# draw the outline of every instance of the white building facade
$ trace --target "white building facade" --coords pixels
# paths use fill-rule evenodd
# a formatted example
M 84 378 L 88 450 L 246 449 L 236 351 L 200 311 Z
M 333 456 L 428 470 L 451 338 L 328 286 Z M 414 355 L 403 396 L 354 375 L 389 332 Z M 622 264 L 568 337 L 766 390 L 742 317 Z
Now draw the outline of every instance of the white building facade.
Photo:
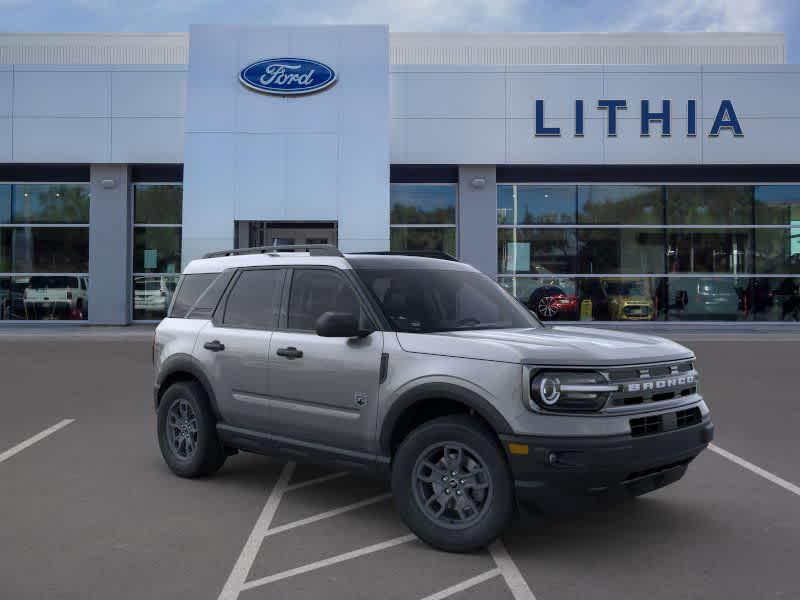
M 800 317 L 800 107 L 800 67 L 786 64 L 783 34 L 396 34 L 381 26 L 193 26 L 188 34 L 0 34 L 0 321 L 10 323 L 49 320 L 111 324 L 158 319 L 165 313 L 183 264 L 207 252 L 238 246 L 331 243 L 346 251 L 446 252 L 468 262 L 497 280 L 546 321 L 797 321 Z M 317 89 L 311 80 L 325 72 L 330 79 Z

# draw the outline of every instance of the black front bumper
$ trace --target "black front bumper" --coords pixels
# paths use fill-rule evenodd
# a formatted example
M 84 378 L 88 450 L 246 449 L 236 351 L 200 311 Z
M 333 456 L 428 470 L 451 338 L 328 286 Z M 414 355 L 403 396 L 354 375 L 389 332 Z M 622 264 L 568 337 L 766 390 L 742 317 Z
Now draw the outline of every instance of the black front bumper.
M 713 438 L 714 427 L 709 417 L 693 426 L 645 436 L 583 437 L 577 438 L 561 437 L 555 438 L 500 435 L 514 477 L 517 496 L 522 500 L 538 500 L 553 493 L 575 496 L 633 496 L 643 494 L 678 480 L 683 476 L 689 463 L 704 449 Z M 519 444 L 514 454 L 510 451 L 509 444 Z M 527 454 L 519 454 L 522 447 L 527 447 Z

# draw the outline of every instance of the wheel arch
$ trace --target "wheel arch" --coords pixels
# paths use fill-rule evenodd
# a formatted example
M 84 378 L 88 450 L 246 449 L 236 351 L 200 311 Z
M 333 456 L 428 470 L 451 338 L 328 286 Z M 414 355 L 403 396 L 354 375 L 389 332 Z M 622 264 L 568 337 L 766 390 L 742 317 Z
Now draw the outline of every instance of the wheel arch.
M 387 457 L 391 457 L 399 444 L 406 435 L 417 426 L 431 419 L 448 414 L 468 413 L 479 417 L 496 435 L 513 433 L 510 425 L 498 410 L 485 398 L 476 392 L 451 383 L 438 382 L 422 384 L 404 393 L 395 400 L 384 418 L 379 437 L 379 447 L 382 454 Z M 431 406 L 436 406 L 433 410 L 427 408 Z M 437 406 L 431 403 L 441 403 Z
M 155 407 L 157 411 L 164 392 L 173 384 L 180 381 L 197 381 L 204 390 L 208 399 L 213 413 L 216 418 L 220 418 L 216 397 L 212 385 L 195 359 L 188 355 L 181 354 L 172 356 L 165 361 L 160 370 L 156 381 L 155 400 Z

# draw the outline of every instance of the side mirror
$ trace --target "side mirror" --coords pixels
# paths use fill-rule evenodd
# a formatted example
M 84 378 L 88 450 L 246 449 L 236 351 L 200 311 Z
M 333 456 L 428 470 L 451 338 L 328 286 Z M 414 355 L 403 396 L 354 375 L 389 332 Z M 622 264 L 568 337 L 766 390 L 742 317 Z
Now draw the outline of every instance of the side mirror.
M 323 337 L 343 337 L 347 338 L 360 337 L 364 337 L 373 332 L 370 330 L 365 330 L 360 328 L 357 317 L 353 313 L 334 312 L 330 311 L 322 314 L 318 319 L 316 323 L 316 334 Z

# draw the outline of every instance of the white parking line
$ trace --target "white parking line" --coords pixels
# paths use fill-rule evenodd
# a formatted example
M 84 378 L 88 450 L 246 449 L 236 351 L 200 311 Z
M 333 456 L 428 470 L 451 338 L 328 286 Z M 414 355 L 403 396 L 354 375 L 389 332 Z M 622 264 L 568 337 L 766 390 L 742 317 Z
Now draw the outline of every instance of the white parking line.
M 299 483 L 288 486 L 286 491 L 293 491 L 297 490 L 340 478 L 350 474 L 347 472 L 339 472 L 323 476 Z
M 515 563 L 508 553 L 502 541 L 498 539 L 489 546 L 489 551 L 512 594 L 515 600 L 537 600 Z
M 444 589 L 426 597 L 421 600 L 442 600 L 462 591 L 464 591 L 479 584 L 491 579 L 501 574 L 499 569 L 495 568 L 476 576 Z
M 316 570 L 369 554 L 377 552 L 412 541 L 417 539 L 415 535 L 409 534 L 339 555 L 304 565 L 296 568 L 287 570 L 273 575 L 250 581 L 241 586 L 241 590 L 243 591 L 268 584 L 301 574 Z
M 0 454 L 0 464 L 25 449 L 40 441 L 59 430 L 74 422 L 74 419 L 65 419 L 29 438 Z
M 750 471 L 785 489 L 794 494 L 800 496 L 800 487 L 774 474 L 767 471 L 748 461 L 713 444 L 709 444 L 709 449 L 721 456 Z
M 346 506 L 321 513 L 277 527 L 268 529 L 264 534 L 263 537 L 269 536 L 309 524 L 332 517 L 389 499 L 392 494 L 385 494 L 369 498 Z
M 236 600 L 244 588 L 244 584 L 259 550 L 263 539 L 274 517 L 282 497 L 286 490 L 295 468 L 295 463 L 289 460 L 284 467 L 265 504 L 263 509 L 240 554 L 219 597 L 219 600 Z

